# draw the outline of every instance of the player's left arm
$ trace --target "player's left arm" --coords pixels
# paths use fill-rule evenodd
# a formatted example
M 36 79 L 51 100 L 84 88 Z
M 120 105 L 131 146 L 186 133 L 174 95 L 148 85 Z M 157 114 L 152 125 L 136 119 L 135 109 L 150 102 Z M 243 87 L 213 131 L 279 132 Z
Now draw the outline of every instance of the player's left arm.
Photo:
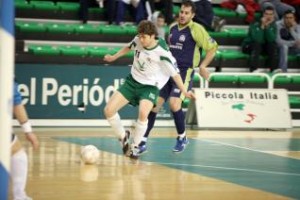
M 209 50 L 206 53 L 206 55 L 199 66 L 199 72 L 202 77 L 207 80 L 209 79 L 210 73 L 207 68 L 207 67 L 211 62 L 214 58 L 217 49 L 215 48 L 213 48 Z
M 191 91 L 187 91 L 185 86 L 184 85 L 183 81 L 179 73 L 179 70 L 177 66 L 175 58 L 169 52 L 169 55 L 165 57 L 161 57 L 162 63 L 167 74 L 172 77 L 172 78 L 180 90 L 186 98 L 195 99 L 195 96 L 193 92 Z
M 205 57 L 204 57 L 199 66 L 199 72 L 201 76 L 208 80 L 210 74 L 207 68 L 207 67 L 211 62 L 214 58 L 215 55 L 218 48 L 218 44 L 217 43 L 208 33 L 202 26 L 195 24 L 192 28 L 192 35 L 197 44 L 198 47 L 203 49 L 206 53 Z
M 14 83 L 14 100 L 13 113 L 16 118 L 21 126 L 23 131 L 25 134 L 26 138 L 32 145 L 34 149 L 37 149 L 39 147 L 39 143 L 38 139 L 34 133 L 33 132 L 31 124 L 29 120 L 27 112 L 24 105 L 22 103 L 22 98 L 20 93 L 18 90 L 18 85 L 15 81 Z
M 34 149 L 37 149 L 39 146 L 39 142 L 36 136 L 33 132 L 30 121 L 29 121 L 27 113 L 25 108 L 23 104 L 18 104 L 20 105 L 14 105 L 13 110 L 13 112 L 16 118 L 21 126 L 23 131 L 25 134 L 26 138 L 32 145 Z
M 181 76 L 178 73 L 174 75 L 173 74 L 172 78 L 176 84 L 178 88 L 179 88 L 182 93 L 186 98 L 195 99 L 195 96 L 193 92 L 191 91 L 187 91 L 182 80 Z

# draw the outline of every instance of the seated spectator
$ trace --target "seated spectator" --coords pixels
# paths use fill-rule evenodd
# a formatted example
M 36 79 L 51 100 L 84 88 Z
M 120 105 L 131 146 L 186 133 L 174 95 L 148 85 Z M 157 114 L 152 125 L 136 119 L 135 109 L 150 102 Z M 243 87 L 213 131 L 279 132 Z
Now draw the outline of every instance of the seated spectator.
M 267 55 L 267 63 L 272 73 L 277 67 L 277 49 L 276 38 L 277 30 L 276 32 L 275 13 L 274 8 L 270 7 L 266 7 L 260 20 L 251 24 L 249 27 L 248 35 L 244 40 L 242 44 L 242 51 L 245 53 L 250 54 L 249 64 L 250 72 L 257 72 L 259 65 L 259 59 L 261 55 Z
M 79 0 L 80 5 L 79 10 L 79 19 L 81 20 L 83 24 L 87 23 L 88 19 L 88 11 L 89 7 L 93 6 L 97 6 L 97 2 L 94 0 Z
M 287 10 L 283 16 L 283 20 L 277 21 L 276 26 L 277 24 L 277 43 L 279 47 L 279 67 L 282 71 L 283 72 L 287 72 L 288 59 L 288 55 L 291 54 L 296 54 L 300 55 L 300 26 L 296 23 L 295 12 L 290 10 L 288 12 Z
M 262 10 L 263 10 L 267 7 L 273 7 L 275 10 L 275 19 L 280 19 L 287 10 L 291 10 L 295 11 L 295 9 L 291 6 L 285 3 L 281 2 L 281 0 L 258 0 L 258 2 Z
M 173 1 L 171 0 L 141 0 L 143 1 L 147 11 L 148 16 L 148 20 L 150 20 L 152 19 L 152 15 L 156 12 L 154 11 L 165 11 L 163 12 L 164 14 L 166 23 L 169 25 L 174 21 L 173 16 Z
M 137 24 L 144 19 L 146 14 L 145 11 L 144 3 L 142 1 L 138 0 L 118 0 L 117 6 L 116 17 L 116 24 L 119 25 L 123 24 L 127 8 L 130 12 L 133 17 L 136 24 Z
M 221 3 L 221 7 L 231 9 L 237 11 L 238 11 L 237 8 L 244 8 L 247 14 L 245 21 L 248 23 L 252 23 L 255 19 L 255 12 L 260 10 L 259 4 L 256 3 L 255 0 L 228 0 Z
M 109 23 L 107 24 L 112 24 L 114 22 L 116 10 L 116 0 L 96 0 L 98 3 L 100 8 L 104 8 L 104 14 L 105 20 Z
M 296 19 L 299 24 L 300 16 L 300 0 L 282 0 L 282 2 L 290 5 L 294 7 L 296 12 Z
M 158 37 L 160 37 L 164 39 L 166 39 L 165 21 L 165 17 L 164 16 L 161 12 L 157 11 L 152 15 L 152 21 L 155 25 L 157 29 L 158 35 Z
M 219 32 L 225 24 L 226 22 L 225 20 L 218 17 L 214 16 L 214 14 L 211 1 L 209 0 L 192 0 L 194 3 L 196 7 L 196 11 L 195 16 L 192 20 L 200 24 L 208 31 L 214 31 Z
M 82 22 L 83 24 L 87 23 L 88 19 L 88 11 L 90 7 L 100 7 L 100 8 L 104 7 L 105 13 L 105 20 L 109 21 L 108 22 L 108 24 L 111 24 L 113 22 L 114 18 L 116 2 L 116 0 L 80 0 L 79 3 L 80 3 L 79 14 L 79 18 Z

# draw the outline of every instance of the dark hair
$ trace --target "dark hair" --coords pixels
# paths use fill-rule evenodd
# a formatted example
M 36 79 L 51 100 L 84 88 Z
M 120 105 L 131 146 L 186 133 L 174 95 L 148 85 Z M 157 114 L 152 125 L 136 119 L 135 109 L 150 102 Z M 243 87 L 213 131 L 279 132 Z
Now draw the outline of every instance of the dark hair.
M 160 12 L 157 17 L 158 18 L 166 19 L 165 18 L 164 14 L 163 14 Z
M 284 16 L 288 14 L 293 14 L 295 17 L 295 11 L 290 9 L 289 9 L 285 11 L 283 15 Z
M 268 10 L 271 10 L 275 12 L 275 11 L 274 7 L 270 6 L 268 6 L 264 8 L 263 13 Z
M 192 14 L 193 13 L 197 12 L 196 11 L 196 7 L 194 3 L 195 2 L 193 2 L 189 0 L 184 0 L 181 5 L 181 6 L 190 7 L 191 7 Z
M 153 35 L 157 36 L 158 35 L 156 27 L 151 21 L 145 20 L 143 20 L 139 23 L 138 28 L 138 33 L 140 34 Z

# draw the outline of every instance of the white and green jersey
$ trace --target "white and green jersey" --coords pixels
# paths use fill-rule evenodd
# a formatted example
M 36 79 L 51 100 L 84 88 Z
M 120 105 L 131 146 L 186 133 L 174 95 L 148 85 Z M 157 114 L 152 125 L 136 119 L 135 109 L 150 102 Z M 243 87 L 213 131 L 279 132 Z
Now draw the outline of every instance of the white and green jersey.
M 130 49 L 135 51 L 133 65 L 131 69 L 131 73 L 134 79 L 140 83 L 146 85 L 152 85 L 157 87 L 160 89 L 165 85 L 169 78 L 177 74 L 179 71 L 177 67 L 176 61 L 169 50 L 166 43 L 162 38 L 158 39 L 158 43 L 154 48 L 148 49 L 144 48 L 141 44 L 138 37 L 135 37 L 129 45 Z

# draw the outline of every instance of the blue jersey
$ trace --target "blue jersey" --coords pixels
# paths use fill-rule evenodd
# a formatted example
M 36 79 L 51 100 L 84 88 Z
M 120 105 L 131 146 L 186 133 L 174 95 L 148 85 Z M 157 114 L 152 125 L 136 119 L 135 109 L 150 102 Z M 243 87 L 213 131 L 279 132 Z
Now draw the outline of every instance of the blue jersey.
M 176 24 L 170 28 L 169 47 L 172 54 L 175 58 L 177 62 L 178 66 L 180 70 L 189 68 L 193 68 L 199 66 L 200 62 L 200 51 L 202 48 L 205 52 L 213 48 L 217 48 L 218 46 L 215 40 L 211 38 L 207 32 L 204 27 L 192 21 L 183 27 L 180 27 L 179 24 Z

